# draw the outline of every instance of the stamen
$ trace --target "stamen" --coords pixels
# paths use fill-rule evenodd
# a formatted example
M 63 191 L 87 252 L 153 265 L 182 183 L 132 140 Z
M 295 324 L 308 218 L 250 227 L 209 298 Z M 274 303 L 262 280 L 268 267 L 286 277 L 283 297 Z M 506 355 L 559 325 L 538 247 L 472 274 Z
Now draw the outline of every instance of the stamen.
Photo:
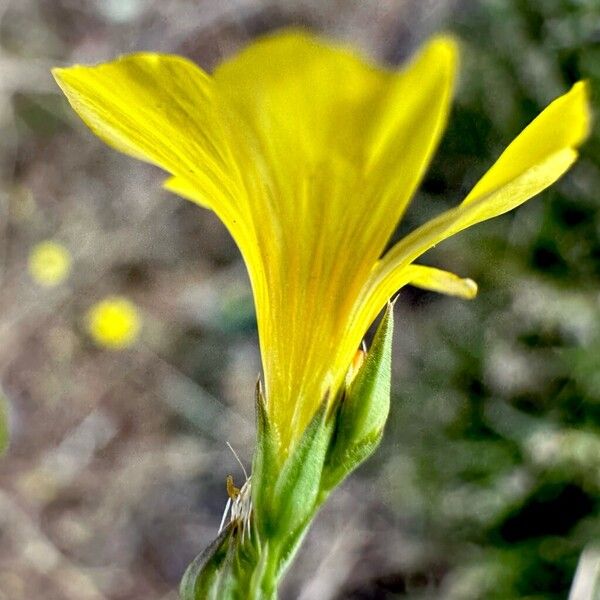
M 226 486 L 228 498 L 219 529 L 219 533 L 223 530 L 225 523 L 232 524 L 241 528 L 242 538 L 242 543 L 246 540 L 246 530 L 250 539 L 251 533 L 251 516 L 252 510 L 251 487 L 251 479 L 239 457 L 229 442 L 226 442 L 240 466 L 245 476 L 245 481 L 241 488 L 235 487 L 232 475 L 228 475 L 226 479 Z M 226 519 L 229 514 L 229 520 Z
M 220 524 L 218 532 L 219 535 L 221 533 L 224 527 L 227 515 L 231 506 L 232 501 L 231 497 L 229 497 L 226 503 L 225 507 Z
M 221 521 L 218 533 L 221 533 L 226 523 L 240 527 L 242 534 L 242 541 L 245 541 L 246 530 L 250 539 L 251 533 L 251 516 L 252 512 L 251 481 L 249 477 L 240 488 L 235 487 L 233 483 L 233 477 L 229 475 L 226 481 L 228 498 Z M 229 520 L 226 519 L 229 514 Z
M 364 362 L 367 352 L 366 345 L 363 339 L 361 344 L 361 348 L 357 349 L 349 368 L 347 372 L 345 380 L 346 386 L 349 386 L 355 377 Z
M 233 480 L 233 475 L 228 475 L 226 479 L 226 487 L 228 496 L 231 500 L 235 500 L 239 496 L 240 492 L 239 488 L 235 487 Z

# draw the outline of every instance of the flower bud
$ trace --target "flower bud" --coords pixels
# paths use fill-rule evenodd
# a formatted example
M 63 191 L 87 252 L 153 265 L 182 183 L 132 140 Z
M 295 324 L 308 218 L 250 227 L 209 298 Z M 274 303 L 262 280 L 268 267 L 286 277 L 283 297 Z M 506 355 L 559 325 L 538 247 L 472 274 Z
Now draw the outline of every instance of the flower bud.
M 391 348 L 393 325 L 393 306 L 389 304 L 377 330 L 371 349 L 365 354 L 364 350 L 359 350 L 355 356 L 346 381 L 347 387 L 336 410 L 336 421 L 334 434 L 323 472 L 322 490 L 327 491 L 333 488 L 372 453 L 379 443 L 388 416 L 390 402 Z

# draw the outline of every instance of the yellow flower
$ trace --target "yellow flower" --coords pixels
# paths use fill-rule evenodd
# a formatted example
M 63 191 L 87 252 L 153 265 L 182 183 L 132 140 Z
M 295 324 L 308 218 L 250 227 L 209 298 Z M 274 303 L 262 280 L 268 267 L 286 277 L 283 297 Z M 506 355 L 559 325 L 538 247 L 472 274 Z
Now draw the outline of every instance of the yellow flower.
M 95 304 L 87 313 L 86 320 L 88 332 L 97 344 L 112 350 L 124 349 L 132 345 L 137 339 L 141 325 L 141 320 L 136 306 L 126 298 L 117 296 L 110 296 Z
M 46 287 L 53 287 L 58 285 L 64 281 L 68 276 L 70 272 L 72 259 L 68 249 L 56 242 L 50 240 L 46 240 L 35 245 L 30 252 L 28 259 L 28 271 L 33 280 L 40 285 Z
M 279 436 L 280 450 L 284 455 L 298 438 L 328 391 L 333 395 L 340 388 L 362 337 L 389 297 L 406 284 L 469 298 L 476 294 L 475 283 L 446 272 L 412 263 L 435 244 L 474 224 L 509 211 L 556 181 L 577 159 L 577 149 L 588 133 L 589 120 L 586 85 L 581 82 L 551 104 L 518 136 L 460 204 L 412 232 L 384 253 L 388 240 L 405 211 L 443 132 L 452 98 L 458 50 L 452 37 L 435 37 L 399 72 L 387 70 L 368 64 L 352 52 L 299 31 L 284 31 L 257 41 L 209 74 L 182 57 L 147 53 L 128 55 L 106 64 L 55 69 L 53 74 L 77 113 L 97 135 L 114 148 L 167 170 L 166 188 L 215 212 L 229 229 L 246 262 L 254 292 L 264 373 L 267 410 Z

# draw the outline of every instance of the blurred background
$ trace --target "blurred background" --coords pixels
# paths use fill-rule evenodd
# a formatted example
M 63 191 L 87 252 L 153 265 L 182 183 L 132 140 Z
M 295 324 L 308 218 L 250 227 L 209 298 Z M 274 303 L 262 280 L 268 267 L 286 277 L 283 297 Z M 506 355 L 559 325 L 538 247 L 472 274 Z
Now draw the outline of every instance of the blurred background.
M 226 500 L 225 476 L 244 477 L 225 441 L 230 442 L 248 467 L 254 436 L 252 394 L 260 364 L 250 290 L 239 253 L 214 215 L 160 190 L 161 172 L 115 153 L 91 135 L 71 112 L 48 73 L 51 66 L 111 59 L 119 54 L 144 49 L 184 54 L 208 69 L 259 34 L 287 25 L 302 25 L 352 43 L 377 60 L 397 65 L 432 33 L 445 29 L 461 37 L 463 56 L 459 90 L 444 141 L 398 235 L 458 202 L 510 140 L 551 100 L 580 78 L 589 78 L 597 99 L 600 85 L 600 2 L 596 0 L 297 0 L 0 0 L 0 411 L 8 415 L 11 445 L 0 461 L 0 600 L 176 600 L 176 586 L 188 562 L 214 538 Z M 393 407 L 382 448 L 334 496 L 317 520 L 282 591 L 282 600 L 496 599 L 567 599 L 582 551 L 580 583 L 600 568 L 600 513 L 600 138 L 594 133 L 575 168 L 553 188 L 515 212 L 462 234 L 433 250 L 424 261 L 476 279 L 481 291 L 471 303 L 405 288 L 396 304 Z M 108 296 L 123 296 L 142 326 L 122 324 L 131 333 L 123 348 L 89 332 L 90 309 Z M 577 592 L 573 600 L 591 600 L 600 596 Z

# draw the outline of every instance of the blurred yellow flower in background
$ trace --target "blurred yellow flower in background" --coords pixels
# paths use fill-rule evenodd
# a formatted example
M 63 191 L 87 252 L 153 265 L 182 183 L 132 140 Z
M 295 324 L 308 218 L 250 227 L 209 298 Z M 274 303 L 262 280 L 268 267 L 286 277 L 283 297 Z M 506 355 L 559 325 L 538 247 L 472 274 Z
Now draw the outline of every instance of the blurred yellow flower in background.
M 97 345 L 112 350 L 119 350 L 129 347 L 137 340 L 141 326 L 141 318 L 137 306 L 126 298 L 119 296 L 111 296 L 103 299 L 91 307 L 86 316 L 86 324 L 88 332 Z
M 291 450 L 325 397 L 336 397 L 363 336 L 386 302 L 400 287 L 410 285 L 471 299 L 477 292 L 475 282 L 429 266 L 413 264 L 430 248 L 462 230 L 513 209 L 554 183 L 577 160 L 577 149 L 590 131 L 586 83 L 581 82 L 553 102 L 516 138 L 460 204 L 411 232 L 386 251 L 388 242 L 408 206 L 443 133 L 452 100 L 458 54 L 457 43 L 449 36 L 436 36 L 401 70 L 393 71 L 370 64 L 351 51 L 301 31 L 285 31 L 260 39 L 209 75 L 185 58 L 151 53 L 134 54 L 94 67 L 77 66 L 52 71 L 57 81 L 84 122 L 109 145 L 133 157 L 158 165 L 170 174 L 164 187 L 214 212 L 220 217 L 237 243 L 247 265 L 254 293 L 264 373 L 267 409 L 283 456 Z
M 46 240 L 35 245 L 30 252 L 28 259 L 28 271 L 33 280 L 38 284 L 45 287 L 53 287 L 62 283 L 69 275 L 72 263 L 72 258 L 68 249 L 64 246 L 52 240 Z

